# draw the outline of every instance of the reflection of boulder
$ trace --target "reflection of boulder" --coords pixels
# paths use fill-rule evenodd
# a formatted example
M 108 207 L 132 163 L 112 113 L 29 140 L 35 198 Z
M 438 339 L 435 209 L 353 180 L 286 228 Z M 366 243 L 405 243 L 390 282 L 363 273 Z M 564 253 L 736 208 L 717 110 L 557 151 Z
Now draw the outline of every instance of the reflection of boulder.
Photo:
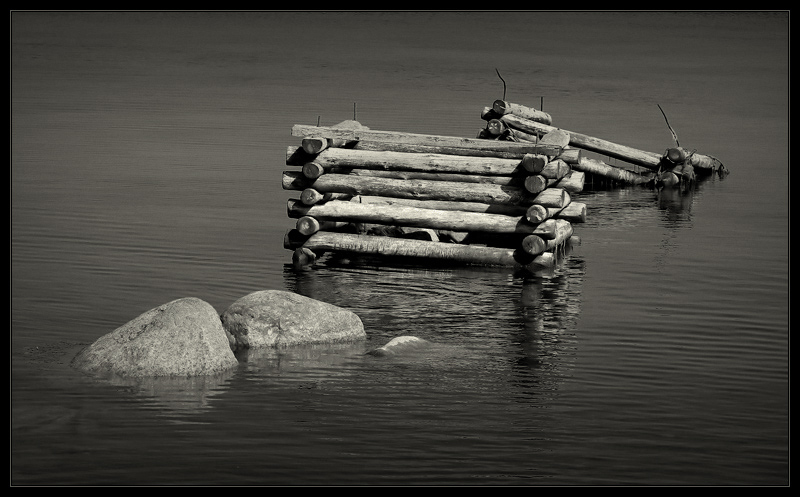
M 194 376 L 218 374 L 237 366 L 238 362 L 232 352 L 216 310 L 209 304 L 197 298 L 183 298 L 165 304 L 146 312 L 112 332 L 100 338 L 77 354 L 71 364 L 83 372 L 132 378 L 171 376 Z
M 174 414 L 186 414 L 203 411 L 209 407 L 209 399 L 225 391 L 224 385 L 236 374 L 236 369 L 231 369 L 225 372 L 217 374 L 184 377 L 170 376 L 134 378 L 111 378 L 109 384 L 135 390 L 139 396 L 149 398 L 160 407 Z
M 239 350 L 245 348 L 278 347 L 306 344 L 331 343 L 364 339 L 366 336 L 361 319 L 354 313 L 343 308 L 290 292 L 274 290 L 265 290 L 252 293 L 241 298 L 232 304 L 221 316 L 222 323 L 233 350 Z

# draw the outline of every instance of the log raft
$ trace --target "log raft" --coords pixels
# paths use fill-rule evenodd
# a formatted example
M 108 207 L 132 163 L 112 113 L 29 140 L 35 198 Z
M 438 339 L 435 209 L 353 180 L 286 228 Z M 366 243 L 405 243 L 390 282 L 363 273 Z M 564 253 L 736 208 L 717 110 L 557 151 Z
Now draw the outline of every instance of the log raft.
M 295 125 L 291 134 L 301 138 L 300 146 L 288 147 L 282 179 L 282 188 L 300 195 L 287 201 L 287 216 L 296 220 L 296 227 L 285 234 L 284 247 L 293 251 L 294 265 L 313 265 L 323 253 L 341 252 L 390 257 L 398 256 L 481 265 L 502 265 L 533 269 L 551 266 L 557 258 L 554 252 L 567 245 L 569 237 L 557 236 L 556 227 L 585 221 L 586 206 L 570 199 L 582 190 L 583 174 L 571 167 L 581 161 L 580 151 L 546 140 L 539 143 L 488 142 L 478 139 L 372 130 L 356 122 L 327 127 Z M 542 251 L 526 250 L 523 242 L 529 235 L 545 240 Z M 541 188 L 531 192 L 524 183 L 533 177 L 544 179 Z M 541 219 L 527 215 L 533 205 L 543 210 Z M 513 106 L 513 112 L 523 112 L 522 106 Z M 497 240 L 496 244 L 486 243 L 487 238 Z
M 480 114 L 486 125 L 475 138 L 374 130 L 350 120 L 328 127 L 295 124 L 291 135 L 301 139 L 301 145 L 287 148 L 281 187 L 298 194 L 287 202 L 287 216 L 296 220 L 296 226 L 285 234 L 284 247 L 291 251 L 295 266 L 313 265 L 325 252 L 457 262 L 461 264 L 494 265 L 533 268 L 552 267 L 563 248 L 579 243 L 573 226 L 587 221 L 587 204 L 573 199 L 583 191 L 587 178 L 603 177 L 619 184 L 665 186 L 694 180 L 694 174 L 723 167 L 717 159 L 674 146 L 664 154 L 648 152 L 552 126 L 552 116 L 534 108 L 498 99 Z M 587 156 L 584 152 L 600 153 L 646 170 L 642 172 L 621 168 Z

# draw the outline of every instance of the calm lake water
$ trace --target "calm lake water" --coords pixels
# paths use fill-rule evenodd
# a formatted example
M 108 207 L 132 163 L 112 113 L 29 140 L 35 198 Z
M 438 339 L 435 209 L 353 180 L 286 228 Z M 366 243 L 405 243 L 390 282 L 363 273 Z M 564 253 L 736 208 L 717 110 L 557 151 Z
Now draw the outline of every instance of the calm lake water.
M 687 13 L 429 12 L 49 13 L 11 12 L 11 485 L 789 485 L 789 12 Z M 549 275 L 523 275 L 508 269 L 410 265 L 355 258 L 327 258 L 310 271 L 294 271 L 282 237 L 291 226 L 280 179 L 294 124 L 333 124 L 354 117 L 371 129 L 473 137 L 484 124 L 479 112 L 503 94 L 502 74 L 508 101 L 542 107 L 563 128 L 657 153 L 674 144 L 658 105 L 664 109 L 683 146 L 719 158 L 732 174 L 707 180 L 688 195 L 662 195 L 649 188 L 588 189 L 575 197 L 589 205 L 588 221 L 574 227 L 583 242 Z M 200 297 L 221 312 L 236 299 L 261 289 L 289 290 L 353 310 L 363 319 L 369 339 L 354 345 L 253 352 L 225 377 L 115 384 L 98 382 L 73 371 L 67 364 L 77 350 L 153 307 L 181 297 Z M 414 335 L 442 345 L 434 354 L 387 361 L 362 354 L 398 335 Z

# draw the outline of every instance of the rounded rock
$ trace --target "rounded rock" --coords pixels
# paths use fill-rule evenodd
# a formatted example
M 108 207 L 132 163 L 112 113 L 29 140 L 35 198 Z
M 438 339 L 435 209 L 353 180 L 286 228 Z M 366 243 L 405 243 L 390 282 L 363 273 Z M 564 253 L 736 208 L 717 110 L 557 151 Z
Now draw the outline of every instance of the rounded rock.
M 218 313 L 211 305 L 200 299 L 191 297 L 176 300 L 147 311 L 114 331 L 100 338 L 77 354 L 71 364 L 76 368 L 87 373 L 116 375 L 126 377 L 201 376 L 221 373 L 237 366 L 238 362 L 230 347 Z

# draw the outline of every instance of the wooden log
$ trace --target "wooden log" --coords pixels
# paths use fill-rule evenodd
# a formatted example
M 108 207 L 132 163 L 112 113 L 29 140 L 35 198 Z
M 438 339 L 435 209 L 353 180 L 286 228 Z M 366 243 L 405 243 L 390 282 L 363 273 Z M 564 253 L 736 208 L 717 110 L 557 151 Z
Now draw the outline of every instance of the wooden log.
M 308 162 L 302 166 L 302 172 L 305 177 L 309 179 L 315 179 L 319 177 L 325 173 L 325 168 L 320 164 L 316 162 L 312 161 L 313 162 Z
M 533 198 L 524 188 L 489 184 L 420 180 L 402 180 L 364 177 L 336 174 L 326 174 L 313 181 L 303 177 L 301 173 L 293 171 L 283 171 L 282 188 L 288 190 L 302 190 L 312 187 L 320 193 L 341 193 L 353 195 L 371 195 L 398 198 L 406 198 L 424 200 L 439 200 L 510 205 L 531 205 Z
M 507 176 L 524 173 L 524 169 L 521 165 L 524 159 L 511 159 L 488 157 L 459 156 L 443 154 L 416 153 L 383 151 L 374 151 L 338 148 L 329 148 L 317 155 L 313 160 L 313 164 L 326 170 L 336 167 L 359 168 L 382 170 L 431 172 L 442 173 L 482 175 L 503 175 Z
M 327 172 L 333 174 L 346 174 L 360 176 L 388 178 L 406 180 L 412 180 L 416 179 L 442 181 L 450 181 L 470 183 L 484 183 L 508 186 L 522 186 L 524 179 L 522 176 L 492 176 L 461 174 L 443 173 L 435 173 L 412 171 L 391 171 L 364 169 L 341 167 L 332 167 Z
M 557 213 L 554 217 L 568 221 L 572 223 L 585 223 L 587 216 L 587 207 L 585 203 L 572 201 Z
M 540 193 L 534 198 L 533 203 L 547 207 L 551 207 L 562 208 L 569 204 L 571 199 L 568 193 L 563 188 L 548 188 Z
M 290 218 L 300 218 L 309 216 L 321 221 L 343 221 L 351 223 L 371 223 L 394 226 L 423 228 L 470 232 L 533 234 L 538 226 L 530 223 L 524 218 L 494 214 L 428 209 L 396 205 L 366 204 L 351 202 L 332 201 L 311 206 L 307 206 L 296 200 L 289 200 L 287 204 L 287 213 Z
M 399 205 L 414 207 L 441 210 L 473 212 L 497 214 L 520 217 L 526 214 L 527 206 L 488 204 L 484 203 L 451 201 L 424 200 L 401 198 L 395 198 L 376 196 L 355 196 L 352 201 L 368 204 Z
M 536 204 L 530 206 L 527 211 L 525 216 L 528 221 L 533 224 L 541 223 L 548 219 L 553 218 L 563 219 L 575 223 L 582 223 L 586 221 L 586 214 L 587 210 L 586 203 L 571 201 L 568 205 L 562 208 L 556 207 L 547 207 Z
M 328 139 L 323 137 L 304 137 L 301 141 L 301 147 L 306 153 L 311 155 L 315 155 L 319 153 L 328 147 Z
M 527 154 L 522 161 L 522 165 L 523 169 L 529 173 L 533 174 L 537 174 L 541 172 L 549 161 L 548 156 L 543 154 Z
M 431 144 L 397 143 L 363 140 L 353 143 L 351 148 L 355 150 L 378 151 L 389 151 L 411 153 L 427 153 L 451 155 L 478 157 L 493 157 L 511 159 L 522 159 L 528 151 L 535 148 L 528 144 L 521 144 L 516 150 L 512 148 L 505 150 L 493 150 L 490 148 L 485 149 Z M 578 151 L 581 149 L 573 149 Z
M 628 184 L 639 185 L 653 181 L 654 177 L 654 173 L 641 174 L 614 166 L 609 165 L 599 160 L 583 157 L 579 164 L 572 165 L 573 169 L 605 177 L 617 181 Z
M 548 179 L 538 174 L 526 177 L 524 181 L 524 187 L 529 193 L 533 194 L 537 194 L 545 190 L 548 186 Z
M 570 166 L 562 160 L 558 159 L 554 159 L 546 164 L 538 174 L 548 179 L 559 180 L 568 174 L 571 170 Z
M 350 200 L 353 196 L 348 194 L 332 193 L 327 193 L 323 194 L 312 188 L 305 188 L 300 195 L 300 200 L 307 205 L 313 205 L 319 202 L 334 200 Z
M 553 184 L 552 186 L 562 188 L 569 193 L 578 193 L 584 190 L 585 178 L 585 173 L 582 171 L 577 171 L 571 170 L 568 174 Z
M 453 147 L 475 149 L 486 151 L 525 153 L 529 150 L 536 148 L 531 144 L 502 141 L 493 141 L 476 138 L 468 138 L 440 135 L 432 135 L 402 132 L 369 130 L 350 130 L 338 128 L 295 124 L 292 128 L 292 136 L 301 137 L 310 135 L 344 139 L 350 141 L 366 141 L 424 146 Z
M 553 237 L 546 239 L 538 235 L 533 234 L 525 237 L 522 243 L 522 247 L 524 251 L 534 256 L 557 247 L 566 241 L 573 233 L 572 224 L 565 220 L 555 220 L 557 224 L 555 228 L 556 231 Z
M 535 258 L 520 250 L 480 246 L 465 244 L 457 244 L 364 235 L 346 234 L 330 232 L 318 232 L 310 237 L 302 246 L 314 252 L 326 251 L 395 257 L 410 257 L 455 262 L 464 264 L 517 267 L 530 265 Z
M 304 235 L 295 228 L 285 232 L 283 245 L 285 249 L 294 250 L 302 245 L 309 237 L 308 235 Z
M 533 121 L 543 123 L 548 125 L 552 123 L 552 118 L 549 114 L 537 109 L 499 99 L 493 102 L 492 109 L 498 114 L 502 116 L 507 115 L 513 115 L 532 120 Z
M 550 218 L 538 224 L 534 230 L 532 234 L 536 235 L 544 239 L 552 239 L 556 237 L 559 222 L 555 219 Z
M 569 145 L 609 156 L 653 170 L 657 170 L 661 161 L 661 155 L 654 153 L 640 150 L 583 134 L 568 131 L 570 138 Z M 512 115 L 503 116 L 503 121 L 509 126 L 530 133 L 540 133 L 545 135 L 558 129 L 554 127 Z
M 564 149 L 570 144 L 570 134 L 562 129 L 554 128 L 540 139 L 538 145 L 550 145 Z
M 301 216 L 296 223 L 296 228 L 299 233 L 303 235 L 309 236 L 319 231 L 331 231 L 340 230 L 349 226 L 351 223 L 338 221 L 320 221 L 313 217 L 309 216 Z

